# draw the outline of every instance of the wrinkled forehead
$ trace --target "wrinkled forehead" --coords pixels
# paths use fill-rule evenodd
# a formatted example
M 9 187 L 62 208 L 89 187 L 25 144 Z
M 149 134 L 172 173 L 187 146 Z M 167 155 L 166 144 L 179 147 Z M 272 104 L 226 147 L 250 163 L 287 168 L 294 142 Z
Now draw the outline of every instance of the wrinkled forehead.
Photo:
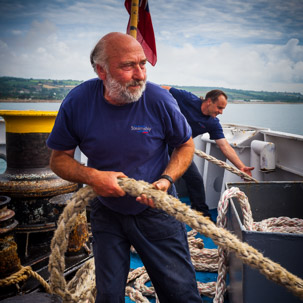
M 133 38 L 129 36 L 121 36 L 116 39 L 111 41 L 107 44 L 107 48 L 106 48 L 109 61 L 109 63 L 116 61 L 125 61 L 132 60 L 130 61 L 137 60 L 143 60 L 145 57 L 144 51 L 138 41 L 137 41 Z

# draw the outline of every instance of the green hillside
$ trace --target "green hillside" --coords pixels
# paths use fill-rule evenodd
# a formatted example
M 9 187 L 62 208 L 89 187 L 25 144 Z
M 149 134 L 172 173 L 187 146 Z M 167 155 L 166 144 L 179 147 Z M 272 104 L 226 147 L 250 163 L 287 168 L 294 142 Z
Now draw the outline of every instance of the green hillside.
M 32 100 L 62 100 L 72 88 L 81 83 L 83 81 L 65 80 L 56 80 L 34 79 L 29 79 L 9 77 L 0 77 L 0 99 L 9 99 Z
M 4 101 L 9 100 L 33 100 L 31 101 L 40 100 L 62 101 L 71 89 L 83 81 L 69 80 L 29 79 L 10 77 L 0 77 L 0 100 Z M 253 101 L 276 102 L 303 103 L 303 95 L 299 93 L 277 92 L 255 91 L 232 89 L 216 87 L 181 86 L 174 86 L 180 89 L 185 89 L 199 96 L 204 96 L 209 91 L 217 88 L 223 90 L 228 95 L 229 101 L 247 101 L 245 102 Z
M 300 93 L 278 92 L 254 91 L 234 89 L 231 89 L 219 87 L 208 87 L 186 86 L 173 86 L 180 89 L 184 89 L 193 93 L 199 96 L 205 96 L 208 91 L 215 89 L 219 89 L 224 91 L 227 95 L 229 101 L 254 101 L 275 102 L 282 102 L 299 103 L 303 103 L 303 95 Z

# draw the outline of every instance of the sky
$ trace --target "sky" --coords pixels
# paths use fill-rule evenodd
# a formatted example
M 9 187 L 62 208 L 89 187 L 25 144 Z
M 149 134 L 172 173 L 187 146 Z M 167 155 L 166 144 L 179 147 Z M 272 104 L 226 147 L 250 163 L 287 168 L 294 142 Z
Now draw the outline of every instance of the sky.
M 303 93 L 303 0 L 168 0 L 150 0 L 149 5 L 155 34 L 158 58 L 156 66 L 147 65 L 148 80 L 160 84 L 187 86 L 204 86 L 262 91 L 296 92 Z M 125 33 L 129 17 L 124 5 L 124 0 L 0 0 L 0 76 L 8 76 L 39 79 L 62 79 L 85 80 L 96 77 L 89 62 L 90 52 L 99 39 L 109 32 L 117 31 Z

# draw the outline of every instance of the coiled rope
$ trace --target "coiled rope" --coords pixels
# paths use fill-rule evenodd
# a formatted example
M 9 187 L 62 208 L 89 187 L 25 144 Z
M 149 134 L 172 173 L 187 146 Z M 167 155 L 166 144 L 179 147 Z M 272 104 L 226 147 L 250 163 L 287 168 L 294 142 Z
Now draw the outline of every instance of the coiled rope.
M 303 280 L 296 276 L 288 272 L 285 268 L 265 257 L 255 249 L 246 243 L 242 243 L 237 237 L 220 227 L 216 227 L 210 220 L 181 202 L 177 199 L 161 191 L 154 189 L 152 185 L 143 181 L 138 181 L 128 178 L 121 178 L 118 182 L 124 191 L 135 197 L 145 194 L 148 198 L 152 198 L 155 204 L 155 207 L 163 210 L 202 234 L 212 239 L 214 243 L 225 248 L 234 253 L 245 263 L 257 269 L 269 279 L 279 284 L 284 286 L 294 294 L 303 299 Z M 81 211 L 95 195 L 90 187 L 87 186 L 79 190 L 70 201 L 65 208 L 59 219 L 58 226 L 51 244 L 52 252 L 49 264 L 51 290 L 62 297 L 65 302 L 83 302 L 84 298 L 77 290 L 79 287 L 77 283 L 76 291 L 72 292 L 70 286 L 75 284 L 72 279 L 67 285 L 64 278 L 63 273 L 65 267 L 64 260 L 64 252 L 66 251 L 69 233 L 72 227 L 73 221 L 79 211 Z M 87 298 L 87 291 L 85 299 L 91 302 L 91 296 Z M 85 281 L 80 284 L 87 286 Z M 91 279 L 94 279 L 90 273 Z
M 218 205 L 217 227 L 225 228 L 227 224 L 227 220 L 226 215 L 228 208 L 230 198 L 235 197 L 237 198 L 240 204 L 243 216 L 244 225 L 247 230 L 252 230 L 253 221 L 251 209 L 248 200 L 247 196 L 237 188 L 233 187 L 226 190 L 222 195 Z M 218 265 L 218 274 L 215 292 L 214 303 L 224 303 L 224 294 L 226 290 L 226 284 L 227 264 L 227 260 L 228 252 L 226 248 L 222 246 L 218 246 L 218 254 L 219 258 Z
M 243 224 L 245 229 L 249 231 L 278 232 L 302 234 L 303 228 L 303 219 L 284 217 L 266 219 L 260 222 L 254 222 L 249 202 L 247 196 L 236 187 L 232 187 L 224 192 L 219 200 L 218 207 L 217 226 L 220 227 L 225 228 L 227 224 L 226 216 L 229 204 L 230 198 L 236 197 L 240 204 L 243 216 Z M 216 287 L 215 297 L 213 301 L 215 303 L 223 303 L 223 297 L 226 289 L 227 259 L 228 251 L 223 247 L 219 245 L 218 250 L 219 259 L 218 266 L 218 275 Z

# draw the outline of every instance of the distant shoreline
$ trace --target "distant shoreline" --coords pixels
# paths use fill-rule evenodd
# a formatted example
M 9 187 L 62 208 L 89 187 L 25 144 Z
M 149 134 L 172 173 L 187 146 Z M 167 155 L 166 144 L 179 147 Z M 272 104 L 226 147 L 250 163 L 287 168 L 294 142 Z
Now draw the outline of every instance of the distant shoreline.
M 237 101 L 229 100 L 228 103 L 231 104 L 303 104 L 303 102 L 288 102 L 274 101 L 276 102 L 268 101 L 269 102 L 265 101 Z
M 53 100 L 37 99 L 33 100 L 25 99 L 14 99 L 10 98 L 12 99 L 0 99 L 0 103 L 10 103 L 8 102 L 15 103 L 60 103 L 63 101 L 61 100 Z M 251 101 L 229 100 L 228 103 L 233 104 L 303 104 L 303 102 L 286 102 L 274 101 L 276 102 L 268 101 L 269 102 L 263 101 Z

